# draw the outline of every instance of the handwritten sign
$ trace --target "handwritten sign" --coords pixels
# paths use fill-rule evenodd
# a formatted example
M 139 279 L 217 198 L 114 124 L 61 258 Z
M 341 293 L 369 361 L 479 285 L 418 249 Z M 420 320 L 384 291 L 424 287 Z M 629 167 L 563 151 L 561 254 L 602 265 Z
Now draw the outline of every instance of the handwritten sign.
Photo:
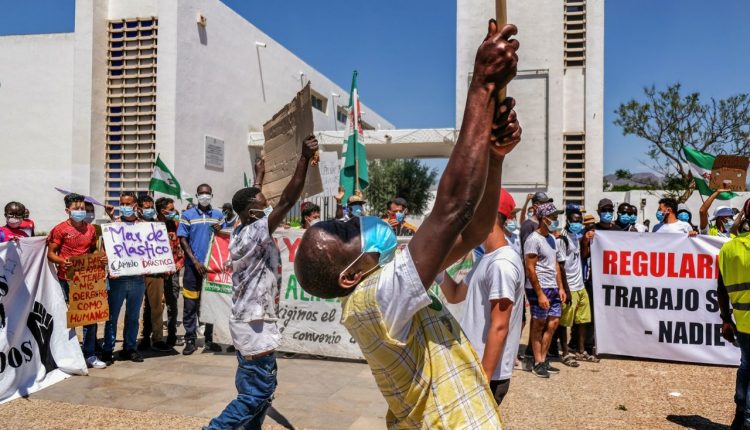
M 174 272 L 176 269 L 167 231 L 164 223 L 155 222 L 127 223 L 118 222 L 102 225 L 102 235 L 108 260 L 108 270 L 111 276 L 128 276 Z
M 109 320 L 109 311 L 105 279 L 107 274 L 101 260 L 105 253 L 98 252 L 69 258 L 73 265 L 67 269 L 66 277 L 69 282 L 69 306 L 67 314 L 67 328 L 77 327 Z

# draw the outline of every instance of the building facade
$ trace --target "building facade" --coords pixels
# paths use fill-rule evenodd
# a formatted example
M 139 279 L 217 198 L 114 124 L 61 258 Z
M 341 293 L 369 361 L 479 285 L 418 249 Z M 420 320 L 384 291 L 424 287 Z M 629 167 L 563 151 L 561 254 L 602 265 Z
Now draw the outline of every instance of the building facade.
M 517 25 L 519 31 L 516 37 L 520 42 L 518 74 L 508 87 L 508 95 L 517 99 L 516 109 L 523 129 L 522 142 L 505 161 L 503 173 L 503 183 L 521 204 L 527 193 L 544 190 L 558 202 L 575 203 L 593 207 L 603 191 L 603 110 L 604 38 L 604 1 L 580 0 L 539 0 L 535 1 L 508 1 L 507 21 Z M 495 17 L 495 2 L 488 0 L 457 0 L 456 128 L 460 127 L 477 47 L 486 35 L 488 18 Z
M 0 145 L 10 163 L 0 170 L 0 197 L 25 202 L 41 229 L 47 229 L 64 217 L 62 197 L 53 187 L 71 190 L 115 205 L 122 190 L 146 192 L 157 154 L 170 167 L 186 191 L 192 194 L 201 182 L 214 186 L 214 205 L 226 202 L 243 183 L 243 173 L 253 174 L 247 145 L 248 133 L 262 130 L 262 126 L 310 80 L 312 84 L 315 128 L 321 130 L 343 129 L 348 89 L 341 88 L 218 0 L 77 0 L 74 33 L 0 37 Z M 366 106 L 368 127 L 390 129 L 392 124 Z

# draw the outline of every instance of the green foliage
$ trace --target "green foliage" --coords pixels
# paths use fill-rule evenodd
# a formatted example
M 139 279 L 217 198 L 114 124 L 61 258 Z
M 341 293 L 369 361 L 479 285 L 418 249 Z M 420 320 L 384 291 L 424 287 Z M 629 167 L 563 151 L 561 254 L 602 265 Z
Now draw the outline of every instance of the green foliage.
M 629 170 L 625 169 L 619 169 L 615 171 L 615 176 L 619 179 L 632 179 L 633 175 L 632 174 Z
M 429 167 L 417 160 L 376 160 L 368 163 L 369 186 L 364 190 L 364 198 L 368 203 L 370 214 L 384 214 L 387 210 L 387 202 L 396 197 L 402 197 L 408 202 L 410 214 L 422 215 L 427 208 L 431 198 L 429 189 L 437 177 L 437 170 Z
M 648 141 L 649 147 L 646 154 L 650 160 L 648 166 L 665 177 L 667 194 L 684 203 L 689 197 L 695 187 L 682 149 L 689 147 L 715 155 L 721 154 L 750 155 L 750 143 L 747 138 L 750 133 L 750 94 L 743 93 L 719 100 L 712 98 L 706 103 L 701 102 L 699 93 L 695 92 L 685 95 L 681 94 L 681 85 L 677 83 L 669 86 L 664 91 L 657 91 L 654 86 L 644 88 L 646 100 L 642 102 L 634 99 L 620 105 L 616 111 L 617 117 L 614 123 L 622 128 L 623 135 L 627 136 L 632 135 Z

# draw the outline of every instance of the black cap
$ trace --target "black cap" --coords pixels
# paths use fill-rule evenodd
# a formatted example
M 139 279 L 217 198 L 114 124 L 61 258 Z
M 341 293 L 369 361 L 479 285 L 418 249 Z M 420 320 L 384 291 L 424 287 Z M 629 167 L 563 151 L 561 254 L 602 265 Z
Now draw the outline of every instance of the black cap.
M 546 193 L 542 192 L 536 192 L 532 197 L 532 203 L 534 204 L 538 204 L 550 202 L 553 202 L 553 199 L 549 198 Z
M 600 211 L 604 208 L 608 206 L 613 208 L 612 209 L 614 210 L 614 206 L 612 201 L 610 199 L 604 198 L 600 200 L 598 204 L 598 210 Z

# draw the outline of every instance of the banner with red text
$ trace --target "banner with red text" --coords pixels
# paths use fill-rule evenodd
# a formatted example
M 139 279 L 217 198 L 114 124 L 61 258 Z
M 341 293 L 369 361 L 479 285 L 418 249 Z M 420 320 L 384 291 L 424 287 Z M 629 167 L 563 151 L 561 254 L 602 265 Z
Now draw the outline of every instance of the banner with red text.
M 601 353 L 698 363 L 729 365 L 738 365 L 740 357 L 739 349 L 723 340 L 720 331 L 722 323 L 720 316 L 717 297 L 718 253 L 725 239 L 703 235 L 691 238 L 683 234 L 665 234 L 597 231 L 592 246 L 593 300 L 594 304 L 597 351 Z

